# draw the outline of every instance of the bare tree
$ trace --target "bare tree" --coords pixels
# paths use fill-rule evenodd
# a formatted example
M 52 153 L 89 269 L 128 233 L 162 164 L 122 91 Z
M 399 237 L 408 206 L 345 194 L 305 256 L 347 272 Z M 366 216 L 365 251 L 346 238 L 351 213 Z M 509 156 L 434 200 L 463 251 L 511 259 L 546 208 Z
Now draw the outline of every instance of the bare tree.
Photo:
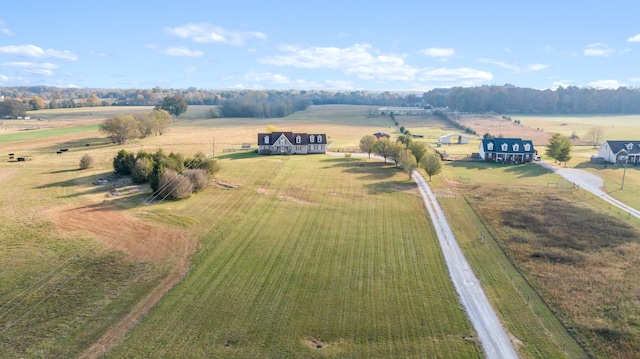
M 84 154 L 81 159 L 79 165 L 80 169 L 87 169 L 93 167 L 94 163 L 94 159 L 91 155 L 87 154 Z
M 189 197 L 193 192 L 193 184 L 188 178 L 171 169 L 166 169 L 161 176 L 159 180 L 159 195 L 161 198 L 180 199 Z
M 603 126 L 595 126 L 588 130 L 588 131 L 586 135 L 587 139 L 591 142 L 594 147 L 594 148 L 599 146 L 601 142 L 604 137 L 606 130 Z

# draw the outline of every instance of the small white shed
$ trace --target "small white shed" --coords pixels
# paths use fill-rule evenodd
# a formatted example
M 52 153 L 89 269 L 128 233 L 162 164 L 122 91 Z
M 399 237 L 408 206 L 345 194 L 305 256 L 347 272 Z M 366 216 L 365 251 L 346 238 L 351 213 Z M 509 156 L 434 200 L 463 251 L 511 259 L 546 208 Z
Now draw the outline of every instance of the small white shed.
M 456 133 L 453 133 L 449 134 L 443 135 L 439 137 L 439 142 L 442 144 L 468 144 L 469 142 L 469 137 Z

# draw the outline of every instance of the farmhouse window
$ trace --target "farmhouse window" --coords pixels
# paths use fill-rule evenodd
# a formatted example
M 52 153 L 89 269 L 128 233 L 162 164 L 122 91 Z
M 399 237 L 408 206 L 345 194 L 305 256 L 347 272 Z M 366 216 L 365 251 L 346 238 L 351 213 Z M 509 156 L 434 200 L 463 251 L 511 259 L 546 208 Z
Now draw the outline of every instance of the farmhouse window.
M 312 135 L 310 137 L 310 142 L 313 142 L 311 143 L 315 142 L 314 139 L 315 141 L 315 137 L 316 136 Z
M 501 145 L 502 151 L 507 151 L 508 147 L 509 146 L 505 143 Z
M 264 136 L 264 142 L 265 144 L 269 144 L 269 136 L 267 135 L 268 136 Z
M 280 144 L 285 144 L 285 139 L 283 138 L 280 139 Z
M 627 146 L 628 151 L 629 150 L 632 150 L 633 146 L 633 143 L 629 143 Z
M 514 152 L 518 152 L 519 150 L 519 145 L 517 144 L 513 144 L 513 150 Z
M 490 151 L 494 150 L 493 149 L 494 145 L 493 143 L 489 143 L 487 145 L 487 149 Z
M 301 143 L 301 138 L 302 137 L 298 136 L 296 138 L 296 143 Z
M 530 149 L 531 145 L 529 143 L 525 143 L 523 146 L 525 151 L 527 152 L 531 150 Z
M 318 143 L 322 142 L 322 136 L 320 135 L 317 136 L 317 141 Z

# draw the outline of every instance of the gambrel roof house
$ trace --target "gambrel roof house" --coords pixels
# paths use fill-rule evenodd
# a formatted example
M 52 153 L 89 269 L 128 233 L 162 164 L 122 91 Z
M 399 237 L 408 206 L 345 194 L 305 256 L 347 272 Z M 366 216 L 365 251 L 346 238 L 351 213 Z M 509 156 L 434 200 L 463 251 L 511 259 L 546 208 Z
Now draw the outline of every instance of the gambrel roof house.
M 327 137 L 325 134 L 314 134 L 285 132 L 275 132 L 271 133 L 258 133 L 258 152 L 262 154 L 268 153 L 271 154 L 322 154 L 326 153 Z
M 519 138 L 496 138 L 492 139 L 483 139 L 479 146 L 479 156 L 481 160 L 508 163 L 517 163 L 532 162 L 535 152 L 534 147 L 531 140 L 523 140 Z
M 640 141 L 626 140 L 617 140 L 615 141 L 606 141 L 598 150 L 598 157 L 602 157 L 607 162 L 620 165 L 625 164 L 630 164 L 637 165 L 640 161 Z

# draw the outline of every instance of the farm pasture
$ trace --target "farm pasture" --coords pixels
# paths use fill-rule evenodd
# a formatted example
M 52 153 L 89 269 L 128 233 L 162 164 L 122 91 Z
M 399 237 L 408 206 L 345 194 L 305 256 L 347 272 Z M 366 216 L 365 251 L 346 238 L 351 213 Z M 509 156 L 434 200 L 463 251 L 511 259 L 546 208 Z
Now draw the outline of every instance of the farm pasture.
M 115 146 L 95 129 L 71 130 L 74 118 L 55 111 L 48 113 L 67 132 L 59 134 L 42 130 L 39 138 L 0 143 L 0 151 L 29 154 L 34 160 L 24 163 L 0 161 L 0 183 L 14 190 L 0 193 L 0 245 L 10 251 L 0 251 L 0 281 L 9 285 L 0 289 L 0 306 L 71 259 L 86 253 L 74 266 L 82 281 L 72 280 L 33 310 L 48 321 L 23 320 L 0 335 L 0 352 L 15 356 L 98 356 L 105 345 L 108 357 L 153 356 L 317 357 L 394 356 L 481 357 L 480 347 L 451 287 L 434 235 L 414 184 L 390 165 L 367 159 L 365 167 L 349 166 L 341 156 L 257 156 L 248 152 L 222 152 L 226 148 L 239 148 L 242 143 L 255 143 L 257 134 L 273 124 L 280 131 L 326 132 L 334 150 L 357 148 L 360 137 L 383 130 L 396 138 L 400 133 L 388 116 L 368 117 L 367 106 L 316 106 L 282 119 L 202 119 L 207 108 L 192 106 L 166 134 Z M 563 180 L 534 164 L 519 166 L 489 165 L 471 162 L 447 162 L 441 175 L 434 176 L 432 184 L 471 263 L 523 358 L 585 356 L 564 325 L 573 325 L 558 318 L 531 285 L 535 283 L 503 251 L 501 236 L 478 245 L 478 228 L 492 225 L 478 206 L 464 199 L 476 192 L 484 197 L 505 192 L 517 200 L 522 187 L 546 192 L 549 183 Z M 109 195 L 113 182 L 101 187 L 93 184 L 96 179 L 110 176 L 112 156 L 120 149 L 153 151 L 158 148 L 191 156 L 197 152 L 213 152 L 213 138 L 222 169 L 216 176 L 218 183 L 185 201 L 140 205 L 149 194 L 145 188 L 124 184 L 116 197 Z M 397 116 L 399 123 L 432 145 L 442 133 L 460 132 L 434 116 Z M 75 273 L 57 278 L 26 303 L 28 309 Z M 116 348 L 110 348 L 136 320 L 130 313 L 142 314 L 172 287 Z M 639 174 L 627 168 L 625 194 L 635 199 Z M 477 152 L 478 139 L 467 145 L 443 146 L 451 154 Z M 76 169 L 83 153 L 96 157 L 96 167 L 82 172 Z M 605 186 L 614 186 L 621 169 L 589 168 L 605 173 Z M 4 326 L 24 313 L 16 311 L 0 317 Z M 585 167 L 586 149 L 568 165 Z M 116 242 L 120 228 L 127 233 L 128 241 Z M 605 207 L 599 208 L 623 220 L 627 217 Z M 79 126 L 96 125 L 79 120 L 87 114 L 77 112 Z M 562 198 L 570 190 L 559 188 L 552 193 Z M 69 152 L 55 154 L 59 148 L 69 148 Z M 491 189 L 489 194 L 473 186 Z M 18 342 L 27 329 L 26 340 Z M 581 339 L 583 332 L 571 333 Z

